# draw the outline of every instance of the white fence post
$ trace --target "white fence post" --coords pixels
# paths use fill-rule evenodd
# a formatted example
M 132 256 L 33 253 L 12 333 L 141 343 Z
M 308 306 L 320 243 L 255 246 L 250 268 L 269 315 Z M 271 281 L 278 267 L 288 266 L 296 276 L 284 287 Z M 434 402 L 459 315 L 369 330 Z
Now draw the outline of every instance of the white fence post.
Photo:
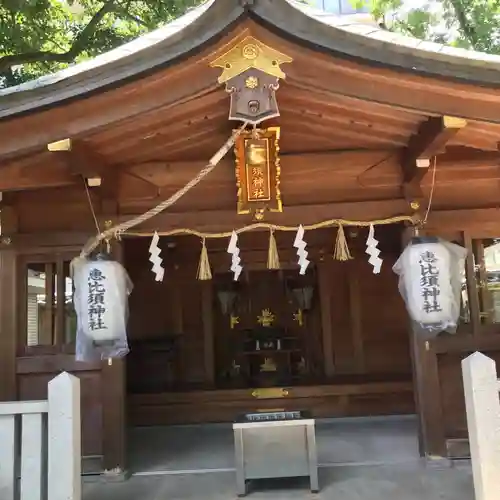
M 500 411 L 499 388 L 497 377 L 495 361 L 477 351 L 462 361 L 462 370 L 464 386 L 470 448 L 476 500 L 498 500 L 500 493 Z
M 22 415 L 21 463 L 21 482 L 20 486 L 21 500 L 42 500 L 44 497 L 43 493 L 46 483 L 43 466 L 45 458 L 44 440 L 46 431 L 43 424 L 45 415 L 41 413 L 27 413 Z
M 64 372 L 49 382 L 48 387 L 48 500 L 81 500 L 81 422 L 80 399 L 80 380 L 76 377 Z
M 15 465 L 15 415 L 8 414 L 4 415 L 0 414 L 0 498 L 3 500 L 14 500 L 16 488 Z

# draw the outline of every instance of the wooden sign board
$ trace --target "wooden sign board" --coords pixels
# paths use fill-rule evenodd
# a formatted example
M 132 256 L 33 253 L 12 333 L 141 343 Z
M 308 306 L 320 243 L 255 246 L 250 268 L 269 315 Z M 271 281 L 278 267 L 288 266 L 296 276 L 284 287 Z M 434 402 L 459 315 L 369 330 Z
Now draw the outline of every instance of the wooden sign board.
M 248 214 L 253 213 L 256 220 L 261 220 L 267 210 L 274 212 L 282 212 L 283 208 L 280 187 L 280 176 L 279 145 L 280 131 L 279 127 L 273 127 L 264 130 L 254 129 L 239 135 L 235 145 L 236 167 L 237 201 L 237 208 L 238 214 Z

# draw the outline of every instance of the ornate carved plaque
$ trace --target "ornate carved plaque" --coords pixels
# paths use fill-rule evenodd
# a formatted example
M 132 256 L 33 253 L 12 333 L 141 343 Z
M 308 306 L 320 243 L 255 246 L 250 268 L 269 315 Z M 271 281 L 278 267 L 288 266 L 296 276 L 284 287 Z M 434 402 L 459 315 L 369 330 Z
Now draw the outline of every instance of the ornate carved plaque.
M 266 210 L 277 212 L 282 212 L 282 202 L 280 188 L 280 179 L 279 144 L 280 130 L 278 126 L 263 130 L 255 129 L 244 133 L 239 136 L 235 145 L 237 194 L 238 200 L 238 214 L 245 214 L 253 213 L 256 219 L 261 220 L 264 216 Z
M 230 94 L 231 100 L 229 119 L 233 120 L 248 121 L 255 125 L 266 119 L 279 116 L 279 112 L 276 100 L 275 93 L 279 86 L 279 78 L 284 79 L 286 75 L 280 68 L 280 64 L 292 62 L 291 58 L 265 45 L 253 37 L 248 36 L 227 52 L 212 62 L 210 67 L 220 67 L 224 69 L 217 81 L 226 84 L 226 91 Z

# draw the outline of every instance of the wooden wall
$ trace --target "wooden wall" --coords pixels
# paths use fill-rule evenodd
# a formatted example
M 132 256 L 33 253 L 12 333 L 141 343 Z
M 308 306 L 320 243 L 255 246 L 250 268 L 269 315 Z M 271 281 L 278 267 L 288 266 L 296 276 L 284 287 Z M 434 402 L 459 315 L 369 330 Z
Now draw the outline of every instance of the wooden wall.
M 333 261 L 331 252 L 336 236 L 335 230 L 319 230 L 308 233 L 308 249 L 313 262 L 310 280 L 315 288 L 314 306 L 307 316 L 306 346 L 311 361 L 314 384 L 351 385 L 345 394 L 324 393 L 323 399 L 318 395 L 306 404 L 319 416 L 407 413 L 414 410 L 411 388 L 411 361 L 405 309 L 397 288 L 397 280 L 391 268 L 399 254 L 401 227 L 381 228 L 379 237 L 384 255 L 384 263 L 381 275 L 374 275 L 364 252 L 367 230 L 361 230 L 348 235 L 353 260 L 346 262 Z M 134 342 L 164 338 L 169 334 L 180 334 L 177 343 L 177 378 L 174 386 L 160 385 L 155 390 L 150 380 L 161 379 L 166 363 L 152 362 L 149 354 L 148 368 L 131 353 L 129 360 L 129 401 L 133 421 L 138 424 L 176 422 L 182 414 L 182 421 L 193 421 L 213 418 L 227 420 L 234 418 L 236 409 L 252 409 L 255 404 L 248 392 L 234 393 L 234 403 L 225 402 L 227 410 L 199 408 L 203 398 L 192 396 L 189 416 L 177 405 L 183 405 L 175 394 L 167 394 L 176 388 L 210 388 L 213 381 L 207 373 L 203 293 L 205 286 L 215 287 L 226 274 L 231 260 L 225 252 L 227 241 L 209 240 L 207 245 L 214 278 L 207 284 L 195 279 L 201 246 L 199 239 L 188 237 L 162 238 L 160 244 L 166 269 L 164 283 L 155 283 L 148 259 L 149 238 L 135 238 L 125 241 L 125 262 L 134 283 L 134 291 L 130 300 L 130 339 Z M 266 269 L 268 233 L 254 233 L 240 238 L 241 257 L 246 270 L 241 278 L 245 300 L 252 302 L 251 313 L 255 316 L 259 308 L 269 307 L 281 317 L 280 324 L 288 326 L 300 336 L 299 329 L 294 324 L 283 281 L 290 277 L 298 277 L 295 261 L 296 255 L 291 246 L 293 235 L 284 233 L 277 235 L 282 271 L 270 271 Z M 220 355 L 220 338 L 229 339 L 239 332 L 227 329 L 227 317 L 222 318 L 217 298 L 212 296 L 210 321 L 212 325 L 215 356 Z M 255 318 L 241 314 L 241 327 L 254 326 Z M 364 403 L 353 401 L 345 402 L 348 392 L 366 397 Z M 370 395 L 370 384 L 386 382 L 380 392 Z M 327 365 L 330 361 L 334 370 L 329 374 Z M 214 370 L 218 369 L 216 358 L 213 363 Z M 304 388 L 301 398 L 308 392 Z
M 471 302 L 476 311 L 470 324 L 455 336 L 443 335 L 427 344 L 417 339 L 409 341 L 406 313 L 397 289 L 397 279 L 390 269 L 399 254 L 399 228 L 390 237 L 391 228 L 380 229 L 381 246 L 385 260 L 381 276 L 374 276 L 368 267 L 364 247 L 366 232 L 360 230 L 358 238 L 348 235 L 350 247 L 356 257 L 352 262 L 338 263 L 330 259 L 335 239 L 334 230 L 307 232 L 308 248 L 316 265 L 320 298 L 319 313 L 314 329 L 319 332 L 316 361 L 327 380 L 342 384 L 341 377 L 388 380 L 411 385 L 412 371 L 409 352 L 413 354 L 413 376 L 422 424 L 422 453 L 445 455 L 450 452 L 446 443 L 466 436 L 460 369 L 460 360 L 477 349 L 499 360 L 500 328 L 495 323 L 483 325 L 479 318 L 480 304 Z M 20 343 L 16 301 L 20 299 L 19 278 L 11 269 L 17 269 L 20 255 L 43 253 L 49 257 L 70 250 L 76 254 L 93 231 L 93 220 L 83 190 L 58 188 L 5 195 L 2 211 L 2 230 L 13 241 L 1 245 L 0 319 L 2 324 L 0 396 L 4 399 L 28 396 L 30 363 L 14 359 Z M 126 261 L 136 288 L 131 298 L 130 336 L 132 340 L 156 335 L 165 331 L 184 332 L 180 360 L 182 378 L 191 384 L 205 384 L 207 379 L 207 346 L 201 313 L 208 289 L 195 280 L 200 248 L 199 239 L 177 238 L 177 248 L 164 248 L 167 265 L 167 277 L 163 284 L 154 283 L 148 265 L 148 238 L 126 243 Z M 499 237 L 498 210 L 488 208 L 458 210 L 462 190 L 453 192 L 454 200 L 437 206 L 444 209 L 431 211 L 428 224 L 431 231 L 449 238 L 457 238 L 472 251 L 471 238 Z M 383 217 L 400 212 L 405 203 L 401 200 L 341 202 L 329 206 L 330 199 L 325 197 L 323 206 L 287 206 L 282 220 L 286 223 L 296 222 L 301 214 L 311 223 L 333 216 L 364 218 Z M 344 394 L 315 396 L 318 410 L 324 414 L 338 415 L 392 408 L 396 411 L 411 411 L 414 399 L 407 385 L 396 390 L 393 384 L 390 396 L 370 395 L 370 402 L 356 403 Z M 218 212 L 169 213 L 154 220 L 159 230 L 200 221 L 206 230 L 215 230 L 210 220 L 216 216 L 216 227 L 227 226 L 243 219 L 228 213 L 225 201 L 224 208 L 217 206 Z M 266 269 L 268 234 L 255 233 L 241 238 L 242 258 L 253 269 Z M 165 394 L 161 404 L 149 401 L 150 394 L 128 398 L 137 407 L 148 408 L 139 414 L 131 413 L 133 421 L 153 420 L 151 412 L 167 421 L 164 410 L 173 404 Z M 211 239 L 208 243 L 210 259 L 214 273 L 227 272 L 229 261 L 225 249 L 227 241 Z M 296 256 L 291 246 L 292 235 L 280 232 L 277 236 L 283 267 L 294 265 Z M 52 362 L 54 370 L 37 369 L 41 376 L 58 372 L 72 356 L 68 353 L 66 359 Z M 95 404 L 96 412 L 102 412 L 103 430 L 113 416 L 108 413 L 103 399 Z M 140 203 L 129 202 L 126 210 L 134 214 L 155 202 L 150 198 Z M 361 391 L 366 399 L 371 390 L 359 380 L 357 387 L 350 385 L 347 392 Z M 469 290 L 478 285 L 472 260 L 469 264 Z M 437 200 L 443 200 L 453 189 L 437 184 Z M 97 200 L 100 221 L 110 218 L 110 211 Z M 247 395 L 233 395 L 241 401 L 240 409 L 249 403 Z M 474 193 L 475 206 L 482 206 L 481 193 Z M 211 409 L 213 418 L 220 418 L 219 410 Z M 368 200 L 373 192 L 368 187 L 364 196 Z M 400 400 L 405 408 L 396 408 Z

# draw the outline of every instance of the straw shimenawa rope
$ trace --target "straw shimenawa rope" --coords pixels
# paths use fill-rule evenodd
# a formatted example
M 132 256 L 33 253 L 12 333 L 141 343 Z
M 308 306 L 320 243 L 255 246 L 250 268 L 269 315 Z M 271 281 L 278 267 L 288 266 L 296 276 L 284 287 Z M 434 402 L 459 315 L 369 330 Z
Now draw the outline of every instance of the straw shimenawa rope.
M 416 218 L 409 215 L 400 215 L 382 219 L 376 219 L 368 221 L 364 221 L 344 219 L 332 219 L 308 225 L 303 225 L 304 230 L 322 229 L 341 226 L 346 227 L 368 227 L 371 225 L 384 225 L 405 222 L 415 225 L 419 222 Z M 232 234 L 233 230 L 224 232 L 203 232 L 187 228 L 179 228 L 166 231 L 158 231 L 159 236 L 190 235 L 208 239 L 213 238 L 230 238 Z M 276 231 L 297 231 L 299 226 L 291 226 L 279 225 L 262 222 L 258 222 L 234 230 L 238 234 L 254 230 L 265 229 Z M 126 231 L 126 235 L 140 237 L 152 236 L 155 231 L 133 232 Z
M 109 240 L 114 237 L 119 237 L 120 234 L 154 217 L 178 201 L 184 195 L 195 186 L 214 169 L 221 160 L 233 146 L 238 136 L 244 131 L 248 124 L 246 121 L 241 127 L 233 132 L 231 136 L 210 160 L 204 168 L 190 181 L 182 188 L 175 193 L 169 198 L 143 214 L 123 223 L 117 225 L 106 230 L 90 240 L 83 248 L 79 257 L 86 257 L 99 246 L 101 242 Z

